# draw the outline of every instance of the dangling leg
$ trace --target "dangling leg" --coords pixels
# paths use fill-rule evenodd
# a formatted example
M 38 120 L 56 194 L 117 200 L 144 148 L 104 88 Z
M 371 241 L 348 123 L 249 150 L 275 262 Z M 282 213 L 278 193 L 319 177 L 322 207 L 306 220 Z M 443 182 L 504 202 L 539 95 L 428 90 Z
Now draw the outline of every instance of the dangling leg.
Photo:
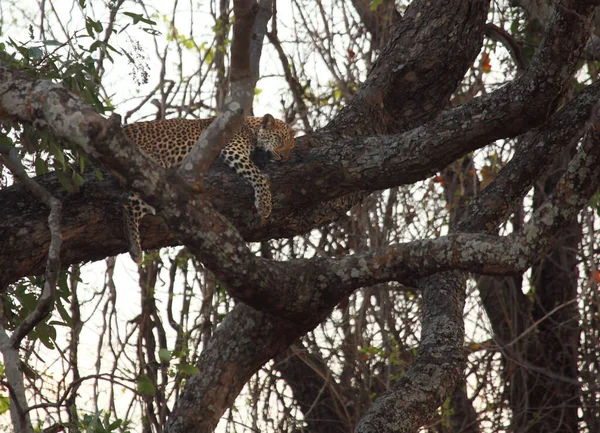
M 123 208 L 124 225 L 125 233 L 129 246 L 129 253 L 133 261 L 139 265 L 143 259 L 143 252 L 141 248 L 139 226 L 140 220 L 148 213 L 153 214 L 155 213 L 154 209 L 146 204 L 137 194 L 131 193 L 128 198 L 128 203 Z
M 267 176 L 261 172 L 248 156 L 236 150 L 225 147 L 222 152 L 222 156 L 227 164 L 236 171 L 238 175 L 250 183 L 254 190 L 255 194 L 255 205 L 262 218 L 266 219 L 270 215 L 272 208 L 272 201 L 270 189 L 269 180 Z

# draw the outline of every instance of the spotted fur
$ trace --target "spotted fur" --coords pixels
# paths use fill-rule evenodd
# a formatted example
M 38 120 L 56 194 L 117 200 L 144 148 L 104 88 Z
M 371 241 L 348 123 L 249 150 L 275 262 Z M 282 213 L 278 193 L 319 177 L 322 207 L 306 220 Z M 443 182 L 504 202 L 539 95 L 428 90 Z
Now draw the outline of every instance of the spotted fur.
M 263 117 L 252 117 L 246 118 L 244 125 L 221 152 L 222 159 L 241 177 L 250 183 L 255 193 L 255 205 L 261 217 L 266 219 L 271 213 L 271 196 L 268 177 L 260 171 L 250 158 L 251 153 L 256 149 L 265 150 L 275 161 L 287 157 L 294 146 L 294 134 L 291 128 L 284 122 L 267 114 Z M 186 119 L 176 119 L 134 123 L 123 127 L 124 133 L 153 159 L 165 167 L 179 166 L 195 144 L 200 135 L 215 118 L 194 120 Z M 154 209 L 148 205 L 137 195 L 132 192 L 124 209 L 124 223 L 131 257 L 137 264 L 141 263 L 143 257 L 140 243 L 139 224 L 142 217 L 149 213 L 154 214 Z

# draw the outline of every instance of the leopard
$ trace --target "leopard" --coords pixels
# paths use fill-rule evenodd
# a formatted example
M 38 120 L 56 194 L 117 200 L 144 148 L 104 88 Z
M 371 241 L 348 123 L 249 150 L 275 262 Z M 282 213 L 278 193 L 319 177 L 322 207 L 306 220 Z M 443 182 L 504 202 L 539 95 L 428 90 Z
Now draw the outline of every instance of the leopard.
M 269 178 L 257 166 L 251 158 L 252 153 L 258 149 L 263 150 L 272 160 L 279 161 L 287 160 L 294 146 L 294 130 L 285 122 L 275 118 L 268 113 L 261 117 L 246 117 L 240 130 L 233 136 L 220 153 L 220 158 L 242 178 L 253 187 L 255 199 L 254 204 L 262 220 L 266 220 L 270 216 L 272 208 L 272 199 Z M 214 121 L 215 117 L 201 119 L 185 119 L 181 118 L 138 122 L 123 126 L 124 135 L 141 149 L 153 160 L 166 168 L 179 167 L 189 153 L 204 130 Z M 155 214 L 155 210 L 147 204 L 135 193 L 130 193 L 123 207 L 124 228 L 129 247 L 130 258 L 139 265 L 144 259 L 140 241 L 140 221 L 146 214 Z

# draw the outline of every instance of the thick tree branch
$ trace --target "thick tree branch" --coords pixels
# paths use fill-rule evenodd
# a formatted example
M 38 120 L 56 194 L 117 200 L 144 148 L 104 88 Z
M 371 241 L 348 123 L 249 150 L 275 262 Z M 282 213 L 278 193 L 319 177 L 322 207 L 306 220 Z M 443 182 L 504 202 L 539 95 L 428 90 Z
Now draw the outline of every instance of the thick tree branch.
M 276 193 L 276 206 L 279 199 L 299 204 L 286 211 L 291 213 L 287 218 L 270 220 L 266 227 L 258 228 L 256 224 L 244 227 L 244 220 L 239 217 L 244 214 L 246 220 L 253 216 L 243 209 L 225 212 L 241 229 L 246 240 L 256 240 L 280 235 L 297 233 L 302 229 L 295 220 L 302 219 L 302 214 L 298 214 L 299 207 L 327 198 L 334 198 L 356 189 L 366 187 L 375 189 L 410 183 L 416 180 L 425 178 L 479 144 L 476 139 L 461 141 L 461 129 L 453 124 L 448 125 L 451 131 L 442 129 L 445 125 L 431 125 L 431 130 L 420 129 L 399 136 L 363 139 L 355 138 L 343 140 L 339 143 L 331 142 L 330 146 L 309 150 L 306 156 L 301 153 L 295 155 L 296 164 L 269 165 L 274 192 L 285 191 L 285 199 Z M 550 119 L 538 133 L 532 132 L 531 144 L 523 147 L 532 157 L 530 162 L 519 163 L 513 172 L 525 179 L 539 172 L 539 164 L 552 155 L 545 146 L 551 141 L 555 149 L 564 140 L 569 140 L 587 118 L 590 109 L 600 93 L 598 84 L 591 85 L 574 101 Z M 131 170 L 127 176 L 139 177 L 144 173 L 158 173 L 162 169 L 144 157 L 138 150 L 118 140 L 112 149 L 142 158 L 139 165 L 127 163 L 132 157 L 128 155 L 116 169 Z M 237 179 L 215 169 L 210 173 L 217 173 L 216 177 L 208 175 L 208 191 L 214 191 L 218 187 L 210 188 L 215 182 L 235 187 Z M 493 201 L 488 200 L 480 206 L 487 211 L 507 206 L 511 203 L 500 188 Z M 25 242 L 15 238 L 13 228 L 3 248 L 8 248 L 14 238 L 16 252 Z M 227 209 L 226 203 L 213 195 L 218 210 Z M 96 113 L 85 130 L 105 128 L 94 124 Z M 10 254 L 3 257 L 27 265 L 18 256 Z M 311 179 L 327 179 L 324 185 L 310 185 Z M 44 97 L 51 97 L 54 90 L 44 90 Z M 15 271 L 19 271 L 19 264 L 5 267 Z M 99 188 L 103 195 L 107 193 L 107 184 Z M 85 141 L 88 137 L 78 133 L 79 141 Z M 118 220 L 118 206 L 114 216 L 106 217 Z M 303 183 L 294 182 L 297 178 L 308 179 Z M 120 194 L 118 188 L 113 187 L 114 195 Z M 107 201 L 114 200 L 114 196 L 107 196 Z M 27 273 L 24 268 L 23 273 L 14 275 L 18 277 Z M 161 187 L 157 185 L 149 193 Z M 300 186 L 307 189 L 297 191 Z M 11 193 L 11 189 L 0 194 Z M 62 94 L 57 89 L 57 97 Z M 78 197 L 68 197 L 72 201 Z M 77 105 L 74 100 L 70 105 Z M 27 218 L 29 225 L 32 218 Z M 522 159 L 515 158 L 516 163 Z M 109 251 L 115 254 L 118 250 Z M 68 132 L 72 138 L 74 133 Z
M 267 166 L 275 196 L 273 217 L 263 226 L 251 208 L 251 194 L 242 181 L 224 171 L 216 170 L 206 178 L 206 189 L 211 196 L 211 202 L 241 229 L 246 240 L 257 240 L 300 233 L 334 218 L 354 203 L 353 192 L 367 184 L 380 188 L 411 182 L 424 178 L 462 154 L 500 137 L 519 133 L 530 126 L 525 119 L 537 118 L 546 111 L 550 99 L 554 100 L 562 86 L 555 84 L 563 81 L 572 70 L 571 66 L 561 66 L 577 57 L 557 49 L 555 55 L 537 56 L 553 63 L 535 62 L 519 80 L 485 98 L 481 98 L 442 115 L 431 127 L 438 135 L 438 139 L 419 144 L 421 130 L 408 132 L 400 141 L 390 137 L 368 139 L 367 143 L 371 149 L 358 146 L 361 142 L 350 139 L 344 142 L 345 149 L 336 148 L 344 154 L 338 155 L 328 147 L 335 148 L 335 135 L 318 134 L 298 140 L 298 151 L 293 154 L 294 162 Z M 57 85 L 40 82 L 36 84 L 39 88 L 2 66 L 0 73 L 4 86 L 1 112 L 7 115 L 7 109 L 11 109 L 11 117 L 43 125 L 47 122 L 32 112 L 27 113 L 25 101 L 44 102 L 47 94 L 56 101 L 55 108 L 63 101 L 69 101 L 71 95 Z M 571 21 L 556 19 L 552 22 L 563 31 L 554 30 L 551 34 L 556 35 L 539 50 L 552 51 L 547 45 L 564 46 L 565 33 L 582 43 L 583 39 L 577 37 L 587 28 L 578 14 Z M 395 177 L 388 182 L 377 176 L 380 168 L 376 163 L 364 175 L 360 167 L 345 168 L 346 162 L 372 156 L 379 158 L 379 164 L 385 166 L 387 157 L 387 172 Z M 125 242 L 113 238 L 112 244 L 103 239 L 103 244 L 114 248 L 96 256 L 88 254 L 96 249 L 91 245 L 81 249 L 71 262 L 97 258 L 104 254 L 113 254 L 126 249 Z M 6 268 L 14 272 L 7 281 L 32 272 L 31 258 L 21 258 L 19 264 L 6 264 Z M 69 120 L 80 117 L 98 116 L 77 102 L 71 103 L 76 110 L 66 113 Z M 232 202 L 227 195 L 216 193 L 223 189 L 246 192 L 247 199 Z M 164 246 L 169 233 L 164 233 L 160 236 L 153 234 L 149 247 Z M 54 127 L 53 132 L 68 139 L 74 136 L 74 128 L 63 123 L 64 131 Z M 111 227 L 117 226 L 118 217 L 104 216 Z M 12 225 L 10 231 L 16 243 L 22 245 L 23 240 L 14 237 L 17 232 Z M 321 203 L 331 199 L 336 199 L 327 210 Z M 99 232 L 111 232 L 97 220 Z M 444 153 L 436 159 L 427 159 L 429 155 L 437 156 L 440 148 Z M 295 203 L 293 207 L 288 206 L 282 215 L 283 203 Z M 327 176 L 327 182 L 313 182 L 323 176 Z M 461 151 L 452 151 L 452 146 L 462 146 Z M 394 143 L 395 153 L 385 147 Z M 567 41 L 566 45 L 574 49 L 578 47 Z M 73 233 L 81 232 L 81 228 L 73 227 Z M 85 208 L 85 199 L 77 208 Z M 140 170 L 148 170 L 148 166 L 144 164 Z M 30 228 L 33 222 L 29 218 L 27 222 Z M 72 239 L 84 243 L 87 239 Z M 18 272 L 23 268 L 29 268 L 23 273 Z M 41 107 L 37 106 L 37 112 L 42 113 Z M 304 182 L 295 182 L 300 177 Z M 49 239 L 41 235 L 39 239 Z
M 463 274 L 446 272 L 423 280 L 419 285 L 422 291 L 423 311 L 421 339 L 415 360 L 406 373 L 393 387 L 380 396 L 363 417 L 356 428 L 357 433 L 372 433 L 392 431 L 411 433 L 416 431 L 430 419 L 440 405 L 453 391 L 463 371 L 464 357 L 463 349 L 464 333 L 463 311 L 465 296 L 465 278 Z
M 167 429 L 168 433 L 212 432 L 225 410 L 232 405 L 242 387 L 258 369 L 272 357 L 274 353 L 281 353 L 298 337 L 309 330 L 285 320 L 272 317 L 240 303 L 228 314 L 212 336 L 207 346 L 203 350 L 197 363 L 203 367 L 202 375 L 194 375 L 188 380 L 185 390 L 177 401 L 168 422 Z
M 255 257 L 246 246 L 244 240 L 229 222 L 213 210 L 203 197 L 193 194 L 178 177 L 168 178 L 167 173 L 139 152 L 134 145 L 119 138 L 103 140 L 110 135 L 102 133 L 96 134 L 99 139 L 85 143 L 103 164 L 114 172 L 129 177 L 140 176 L 139 191 L 144 199 L 157 208 L 170 227 L 197 257 L 223 281 L 227 283 L 231 295 L 259 309 L 265 309 L 301 322 L 316 302 L 330 307 L 331 287 L 340 290 L 353 290 L 363 285 L 392 280 L 403 280 L 412 276 L 421 276 L 447 269 L 462 269 L 485 273 L 502 273 L 523 271 L 531 262 L 525 259 L 534 256 L 540 251 L 526 243 L 545 238 L 541 237 L 515 242 L 509 238 L 482 237 L 486 235 L 454 235 L 433 240 L 417 241 L 396 247 L 385 253 L 373 253 L 372 257 L 350 256 L 337 261 L 301 260 L 284 264 Z M 313 282 L 317 293 L 302 293 L 306 282 L 297 280 L 289 281 L 287 277 L 291 267 L 296 275 L 310 275 L 309 268 L 319 267 L 319 281 Z M 136 157 L 144 161 L 138 164 L 130 164 L 132 155 Z M 149 166 L 151 171 L 142 174 L 137 167 Z M 273 296 L 274 287 L 278 288 L 277 296 Z
M 180 177 L 189 185 L 198 190 L 203 190 L 203 181 L 206 173 L 221 151 L 240 129 L 243 123 L 245 116 L 240 103 L 236 101 L 230 101 L 225 104 L 222 112 L 209 126 L 201 135 L 196 142 L 194 147 L 183 161 L 177 170 Z
M 489 1 L 481 0 L 467 2 L 454 0 L 445 2 L 413 1 L 402 19 L 397 22 L 392 35 L 359 91 L 324 130 L 346 136 L 388 134 L 402 132 L 431 120 L 442 111 L 456 87 L 480 51 Z M 352 2 L 358 10 L 367 3 L 359 0 Z M 385 8 L 389 10 L 395 8 L 394 2 L 387 2 Z

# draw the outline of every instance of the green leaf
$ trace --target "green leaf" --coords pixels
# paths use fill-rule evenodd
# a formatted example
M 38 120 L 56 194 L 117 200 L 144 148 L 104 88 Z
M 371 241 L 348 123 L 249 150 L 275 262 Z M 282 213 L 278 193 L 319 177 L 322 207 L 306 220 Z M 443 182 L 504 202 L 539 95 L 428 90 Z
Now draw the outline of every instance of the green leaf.
M 38 338 L 47 348 L 51 349 L 55 348 L 53 341 L 56 337 L 56 329 L 52 326 L 51 326 L 44 322 L 42 322 L 36 326 L 35 330 Z
M 165 348 L 163 348 L 159 350 L 159 358 L 163 363 L 167 363 L 170 361 L 171 357 L 171 352 L 167 349 Z
M 62 319 L 67 325 L 71 326 L 72 324 L 72 319 L 71 317 L 64 306 L 61 301 L 57 301 L 56 304 L 57 311 L 58 311 Z
M 163 34 L 159 31 L 151 28 L 144 27 L 146 28 L 142 28 L 143 31 L 150 35 L 155 36 L 159 36 Z
M 50 152 L 62 166 L 63 170 L 66 169 L 66 164 L 65 157 L 63 151 L 54 141 L 49 141 L 48 146 Z
M 189 375 L 196 375 L 200 374 L 199 370 L 196 366 L 184 363 L 181 363 L 177 365 L 178 370 L 182 373 Z
M 70 325 L 64 322 L 53 320 L 48 322 L 48 325 L 53 327 L 55 326 L 59 326 L 70 327 Z
M 6 146 L 11 146 L 11 148 L 14 144 L 12 140 L 6 135 L 2 133 L 0 133 L 0 144 Z
M 71 193 L 75 191 L 73 185 L 70 180 L 64 172 L 60 170 L 56 170 L 55 173 L 59 181 L 65 190 Z
M 1 395 L 0 396 L 0 414 L 2 414 L 8 411 L 10 407 L 10 401 L 9 397 Z
M 46 163 L 47 162 L 38 155 L 36 158 L 35 163 L 35 171 L 37 176 L 42 175 L 48 173 L 48 169 Z
M 39 379 L 39 374 L 34 370 L 27 364 L 21 361 L 19 365 L 20 368 L 24 375 L 28 378 L 32 380 L 36 380 Z
M 154 396 L 156 391 L 154 385 L 150 379 L 147 375 L 143 375 L 138 378 L 137 383 L 137 389 L 140 394 Z
M 100 21 L 96 21 L 88 17 L 86 17 L 86 29 L 88 33 L 89 36 L 94 37 L 95 37 L 95 33 L 101 33 L 103 29 L 103 25 Z
M 117 428 L 121 426 L 123 420 L 119 419 L 118 420 L 113 422 L 108 425 L 108 430 L 110 431 L 117 430 Z
M 73 172 L 73 180 L 77 186 L 81 187 L 84 183 L 84 180 L 82 176 L 78 173 L 74 171 Z
M 38 47 L 31 47 L 29 50 L 29 54 L 30 58 L 37 59 L 43 57 L 43 51 Z
M 37 302 L 37 297 L 32 293 L 19 293 L 21 294 L 17 294 L 17 297 L 24 309 L 27 314 L 35 309 L 36 306 L 38 301 Z
M 133 20 L 133 24 L 136 24 L 141 21 L 142 22 L 146 24 L 152 25 L 156 25 L 157 23 L 156 22 L 146 18 L 143 15 L 130 12 L 124 12 L 124 15 L 131 17 Z

